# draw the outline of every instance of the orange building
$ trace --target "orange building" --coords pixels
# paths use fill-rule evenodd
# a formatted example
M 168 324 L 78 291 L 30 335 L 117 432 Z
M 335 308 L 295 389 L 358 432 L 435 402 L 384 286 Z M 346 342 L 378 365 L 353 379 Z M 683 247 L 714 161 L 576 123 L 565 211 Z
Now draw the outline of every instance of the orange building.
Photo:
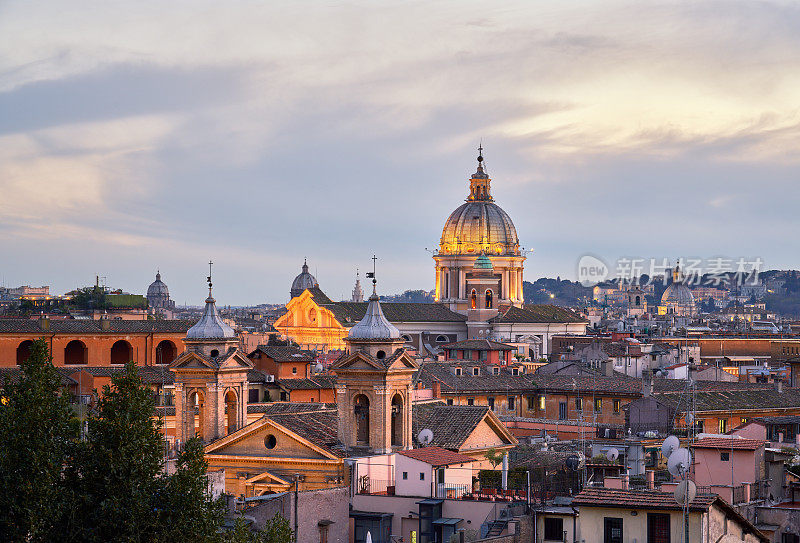
M 247 355 L 255 369 L 267 374 L 273 375 L 277 380 L 306 378 L 311 375 L 310 365 L 316 361 L 312 353 L 302 350 L 295 346 L 284 346 L 260 345 Z
M 34 340 L 44 338 L 47 342 L 55 366 L 80 367 L 96 367 L 121 366 L 132 360 L 138 366 L 169 365 L 184 349 L 183 337 L 192 323 L 187 321 L 152 320 L 134 321 L 105 319 L 95 320 L 58 320 L 43 318 L 37 320 L 19 319 L 0 319 L 0 367 L 15 367 L 29 356 L 31 346 Z

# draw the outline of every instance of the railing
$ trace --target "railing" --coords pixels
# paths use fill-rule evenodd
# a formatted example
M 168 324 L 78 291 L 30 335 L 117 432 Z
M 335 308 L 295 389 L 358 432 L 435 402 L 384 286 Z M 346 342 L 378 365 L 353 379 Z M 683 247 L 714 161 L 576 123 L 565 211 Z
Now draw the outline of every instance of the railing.
M 473 489 L 471 484 L 459 484 L 439 483 L 435 485 L 435 498 L 460 499 L 465 499 L 473 494 Z
M 392 480 L 385 480 L 373 479 L 367 476 L 358 477 L 357 484 L 357 493 L 360 494 L 383 495 L 394 495 L 395 487 L 395 482 Z

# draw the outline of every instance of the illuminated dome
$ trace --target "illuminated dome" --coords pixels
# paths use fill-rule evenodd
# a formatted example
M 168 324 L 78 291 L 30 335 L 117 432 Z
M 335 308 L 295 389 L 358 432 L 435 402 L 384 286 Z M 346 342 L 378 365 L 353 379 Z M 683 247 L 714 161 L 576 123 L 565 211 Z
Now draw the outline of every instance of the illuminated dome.
M 470 177 L 470 193 L 466 202 L 453 211 L 445 223 L 440 243 L 439 254 L 479 254 L 483 251 L 489 255 L 520 255 L 518 234 L 510 217 L 502 208 L 495 203 L 491 195 L 490 184 L 491 180 L 485 172 L 482 163 L 484 157 L 478 156 L 479 164 L 476 173 Z
M 692 292 L 684 281 L 678 264 L 673 272 L 673 281 L 664 292 L 662 296 L 660 305 L 665 313 L 672 313 L 687 316 L 694 314 L 695 302 Z

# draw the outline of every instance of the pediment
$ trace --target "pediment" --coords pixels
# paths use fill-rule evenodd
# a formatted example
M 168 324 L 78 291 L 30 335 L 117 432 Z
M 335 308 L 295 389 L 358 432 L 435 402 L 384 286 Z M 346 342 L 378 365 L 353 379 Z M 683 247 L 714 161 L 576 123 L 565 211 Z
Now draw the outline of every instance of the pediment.
M 215 370 L 216 368 L 208 361 L 197 353 L 188 351 L 181 354 L 169 367 L 171 370 L 192 369 L 204 369 Z
M 333 369 L 334 371 L 345 370 L 365 370 L 386 372 L 387 368 L 383 366 L 365 354 L 360 352 L 356 352 L 349 355 L 338 363 L 336 365 Z
M 220 363 L 220 369 L 227 369 L 225 370 L 235 369 L 248 370 L 254 367 L 247 357 L 237 350 L 230 356 Z
M 225 456 L 230 455 L 239 457 L 262 458 L 287 458 L 332 459 L 336 457 L 302 437 L 265 416 L 258 420 L 206 446 L 205 455 Z M 270 435 L 274 437 L 274 442 L 269 439 Z M 271 449 L 268 444 L 275 444 Z

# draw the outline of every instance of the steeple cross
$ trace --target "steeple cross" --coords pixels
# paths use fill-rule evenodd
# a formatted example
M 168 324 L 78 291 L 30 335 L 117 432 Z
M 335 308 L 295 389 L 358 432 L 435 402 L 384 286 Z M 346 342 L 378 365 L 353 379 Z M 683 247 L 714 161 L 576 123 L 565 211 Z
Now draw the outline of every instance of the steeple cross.
M 373 262 L 373 272 L 372 274 L 373 284 L 376 284 L 376 264 L 377 258 L 374 254 L 372 258 Z
M 207 277 L 207 281 L 209 288 L 209 293 L 211 292 L 212 284 L 212 267 L 213 263 L 210 259 L 209 263 L 209 276 Z

